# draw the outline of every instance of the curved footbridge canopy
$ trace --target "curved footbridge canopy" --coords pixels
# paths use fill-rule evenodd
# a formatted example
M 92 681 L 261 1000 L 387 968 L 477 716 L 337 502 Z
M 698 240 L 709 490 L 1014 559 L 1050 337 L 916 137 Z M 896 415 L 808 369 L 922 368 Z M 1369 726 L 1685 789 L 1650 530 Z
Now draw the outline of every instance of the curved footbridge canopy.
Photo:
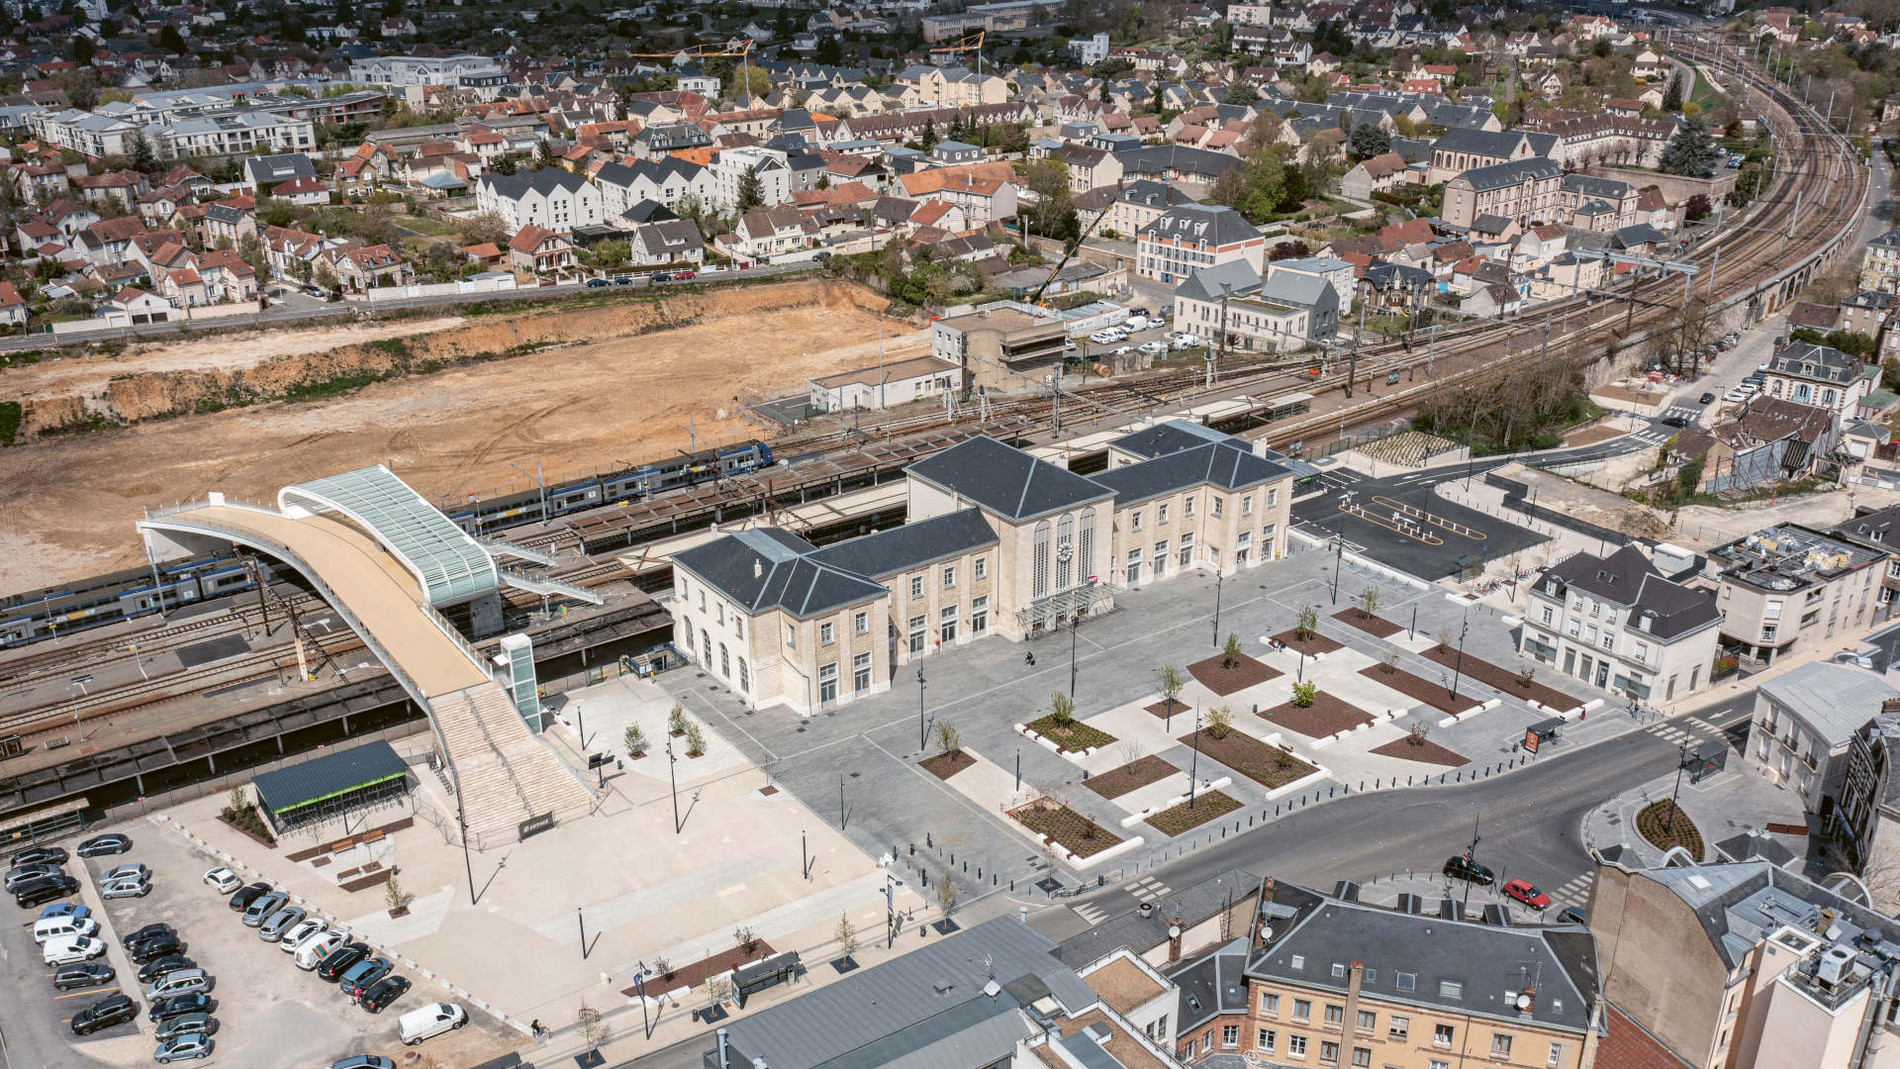
M 249 546 L 298 570 L 366 643 L 429 716 L 441 749 L 452 767 L 471 835 L 497 842 L 528 816 L 585 807 L 592 799 L 578 776 L 535 735 L 481 656 L 438 610 L 460 604 L 491 604 L 499 624 L 499 582 L 506 580 L 486 551 L 385 468 L 377 467 L 283 488 L 276 509 L 230 501 L 215 492 L 202 502 L 149 514 L 137 524 L 155 559 L 200 549 L 206 539 Z

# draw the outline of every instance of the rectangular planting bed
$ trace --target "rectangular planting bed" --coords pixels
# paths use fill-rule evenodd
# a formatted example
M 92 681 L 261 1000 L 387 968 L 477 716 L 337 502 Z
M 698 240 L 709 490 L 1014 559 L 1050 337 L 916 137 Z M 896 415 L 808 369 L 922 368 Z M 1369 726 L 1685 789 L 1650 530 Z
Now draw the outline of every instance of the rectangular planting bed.
M 1267 744 L 1238 730 L 1230 730 L 1224 738 L 1216 738 L 1209 730 L 1205 730 L 1180 737 L 1177 741 L 1187 746 L 1194 747 L 1198 733 L 1201 754 L 1272 790 L 1316 772 L 1316 768 L 1281 749 Z

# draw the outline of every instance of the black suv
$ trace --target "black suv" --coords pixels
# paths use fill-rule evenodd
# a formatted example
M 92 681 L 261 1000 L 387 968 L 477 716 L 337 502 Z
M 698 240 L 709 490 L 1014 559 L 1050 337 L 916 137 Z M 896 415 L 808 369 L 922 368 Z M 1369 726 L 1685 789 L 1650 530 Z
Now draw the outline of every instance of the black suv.
M 32 908 L 76 893 L 80 887 L 76 878 L 64 875 L 40 877 L 17 884 L 12 890 L 17 905 L 22 908 Z
M 129 956 L 135 964 L 143 965 L 167 956 L 182 954 L 184 947 L 175 936 L 166 935 L 147 940 L 134 945 L 128 949 Z
M 370 955 L 370 948 L 362 942 L 349 942 L 335 948 L 321 960 L 316 970 L 317 975 L 327 982 L 337 982 L 344 972 Z
M 228 904 L 232 911 L 241 912 L 247 909 L 256 899 L 272 890 L 271 884 L 263 882 L 256 882 L 241 888 L 230 897 Z
M 410 981 L 403 977 L 392 975 L 378 980 L 360 996 L 358 1003 L 366 1012 L 379 1013 L 412 987 Z
M 200 992 L 173 996 L 159 1000 L 152 1005 L 149 1016 L 153 1021 L 160 1021 L 188 1014 L 212 1012 L 212 1001 L 209 995 Z
M 138 1004 L 126 994 L 116 994 L 107 997 L 83 1009 L 71 1019 L 71 1030 L 78 1035 L 87 1035 L 102 1029 L 124 1023 L 135 1021 L 138 1015 Z
M 144 926 L 122 937 L 122 945 L 129 949 L 136 944 L 155 938 L 163 936 L 176 937 L 176 930 L 168 924 L 160 922 L 155 922 Z
M 1482 886 L 1490 886 L 1495 880 L 1494 874 L 1485 866 L 1476 862 L 1468 855 L 1458 855 L 1448 859 L 1443 866 L 1443 872 L 1446 876 L 1464 880 Z
M 199 967 L 192 959 L 183 955 L 173 954 L 144 963 L 137 973 L 137 979 L 142 984 L 148 984 L 170 972 Z
M 64 865 L 68 859 L 68 853 L 64 848 L 56 847 L 36 846 L 12 855 L 11 866 L 16 867 L 38 864 L 47 864 Z

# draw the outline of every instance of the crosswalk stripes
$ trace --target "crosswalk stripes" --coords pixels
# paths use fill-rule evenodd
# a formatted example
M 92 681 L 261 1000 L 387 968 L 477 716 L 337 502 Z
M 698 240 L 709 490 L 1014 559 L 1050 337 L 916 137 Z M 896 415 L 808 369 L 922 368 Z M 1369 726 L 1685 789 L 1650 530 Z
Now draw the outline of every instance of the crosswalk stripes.
M 1634 440 L 1654 444 L 1659 444 L 1665 441 L 1670 437 L 1672 433 L 1653 428 L 1649 428 L 1635 433 L 1631 436 Z
M 1070 908 L 1084 920 L 1093 925 L 1098 925 L 1108 918 L 1107 912 L 1091 904 L 1072 904 Z
M 1698 421 L 1702 413 L 1702 408 L 1698 406 L 1682 405 L 1671 405 L 1664 414 L 1665 417 L 1673 416 L 1682 418 L 1692 423 Z
M 1714 736 L 1719 736 L 1724 733 L 1723 729 L 1707 721 L 1693 715 L 1686 718 L 1687 723 Z
M 1704 740 L 1704 736 L 1670 723 L 1660 723 L 1644 729 L 1649 733 L 1675 744 L 1699 745 Z
M 1134 895 L 1138 899 L 1145 901 L 1164 897 L 1171 893 L 1171 889 L 1151 876 L 1123 885 L 1123 889 Z
M 1548 891 L 1554 902 L 1562 903 L 1566 905 L 1582 906 L 1588 903 L 1590 889 L 1594 879 L 1594 872 L 1585 872 L 1573 878 L 1554 890 Z

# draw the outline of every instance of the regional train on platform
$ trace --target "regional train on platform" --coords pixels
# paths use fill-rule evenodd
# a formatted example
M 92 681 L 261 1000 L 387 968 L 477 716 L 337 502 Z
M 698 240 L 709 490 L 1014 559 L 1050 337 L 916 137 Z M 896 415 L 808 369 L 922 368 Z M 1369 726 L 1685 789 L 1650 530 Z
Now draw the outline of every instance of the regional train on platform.
M 15 647 L 255 588 L 245 564 L 233 551 L 169 562 L 156 568 L 131 569 L 0 599 L 0 649 Z M 770 467 L 775 459 L 767 444 L 751 440 L 549 486 L 447 509 L 448 517 L 470 535 L 482 535 L 601 507 L 625 504 L 660 493 Z M 267 580 L 272 577 L 267 559 L 257 561 Z

